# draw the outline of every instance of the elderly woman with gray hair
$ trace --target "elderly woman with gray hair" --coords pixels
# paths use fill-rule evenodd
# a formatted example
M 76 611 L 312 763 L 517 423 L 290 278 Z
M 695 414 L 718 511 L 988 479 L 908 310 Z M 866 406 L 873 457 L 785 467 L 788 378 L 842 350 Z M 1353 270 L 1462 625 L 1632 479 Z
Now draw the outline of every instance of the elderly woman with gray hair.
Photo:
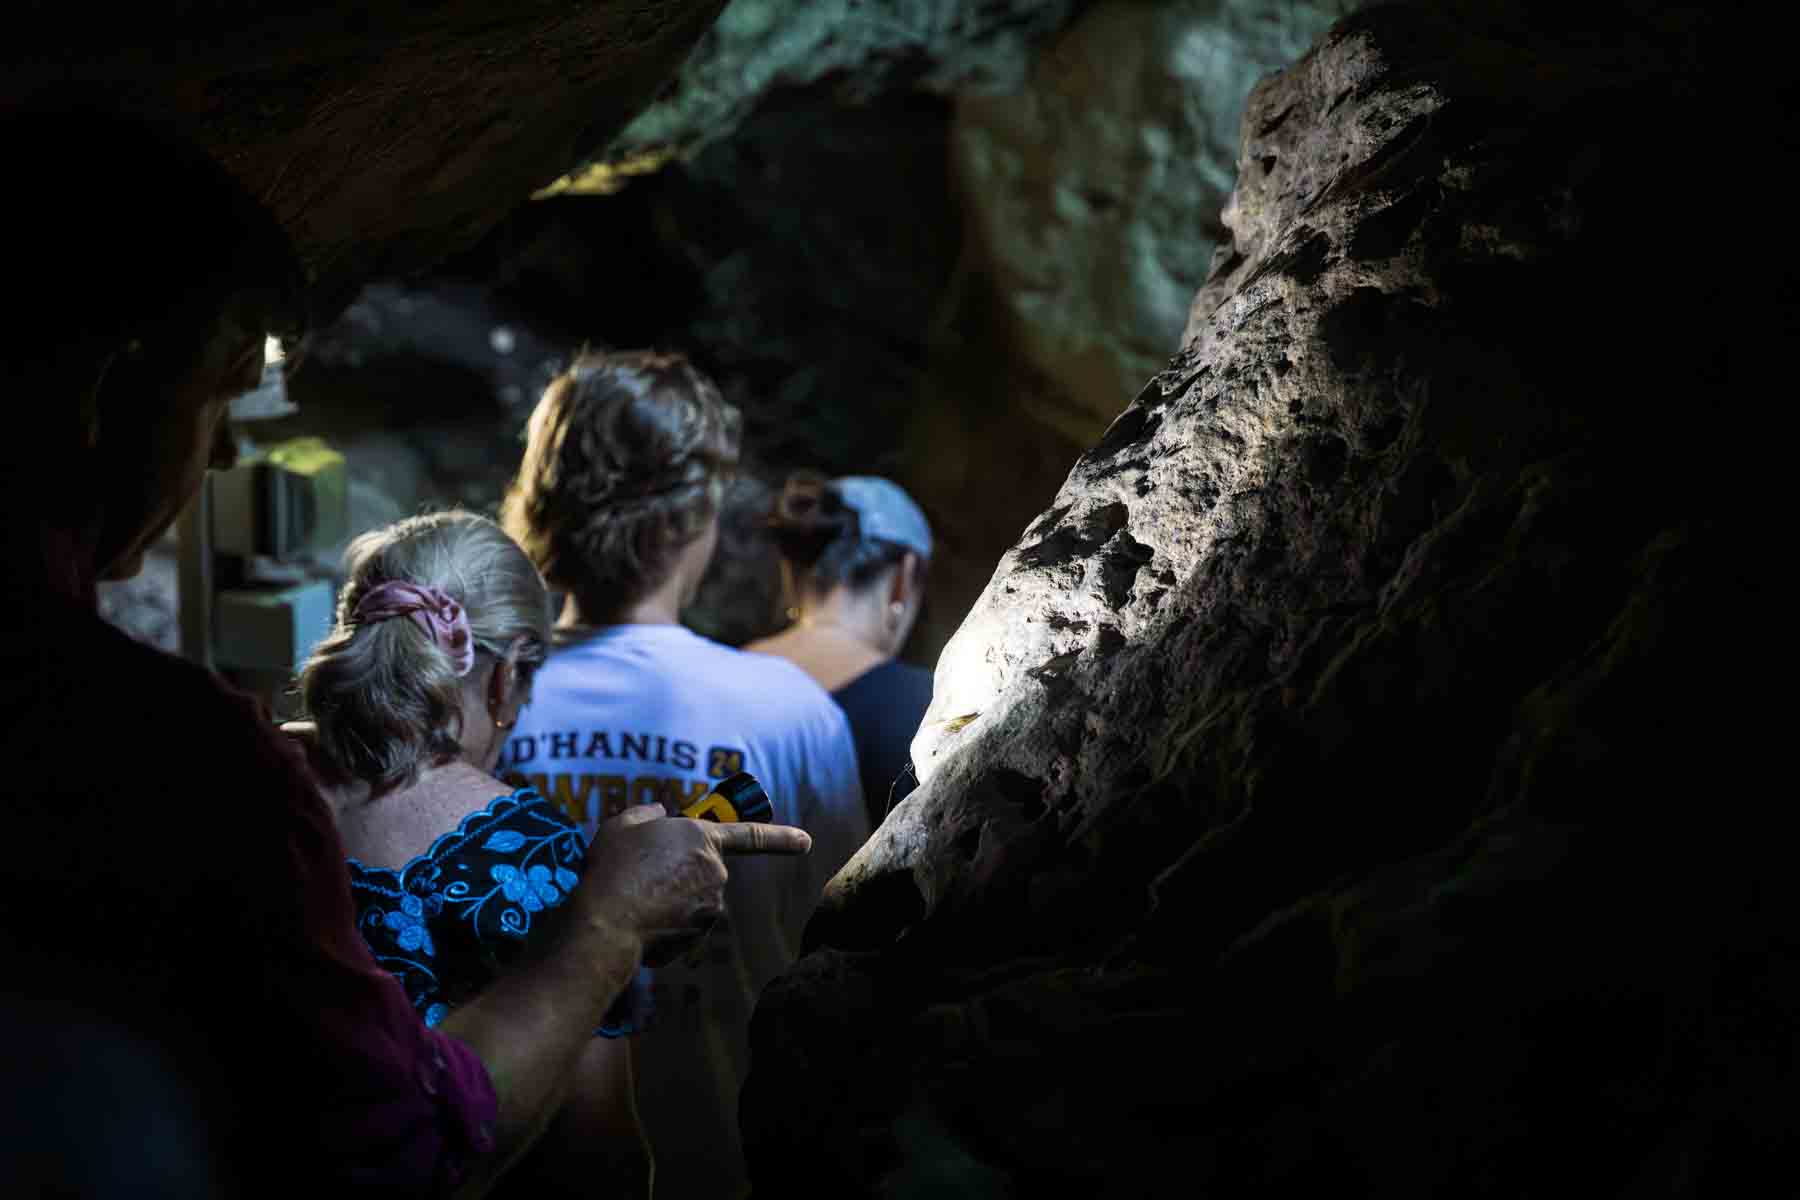
M 335 628 L 304 666 L 298 682 L 308 720 L 287 727 L 304 741 L 346 848 L 358 926 L 379 964 L 399 980 L 427 1025 L 433 1025 L 549 939 L 584 868 L 586 842 L 578 826 L 530 787 L 507 788 L 491 772 L 550 643 L 549 600 L 539 573 L 514 541 L 488 519 L 459 511 L 410 518 L 352 542 Z M 585 1052 L 567 1101 L 558 1115 L 559 1136 L 546 1140 L 516 1175 L 580 1174 L 614 1194 L 646 1194 L 652 1168 L 634 1102 L 629 1034 L 648 989 L 638 985 L 621 996 Z M 581 1162 L 546 1161 L 578 1150 Z

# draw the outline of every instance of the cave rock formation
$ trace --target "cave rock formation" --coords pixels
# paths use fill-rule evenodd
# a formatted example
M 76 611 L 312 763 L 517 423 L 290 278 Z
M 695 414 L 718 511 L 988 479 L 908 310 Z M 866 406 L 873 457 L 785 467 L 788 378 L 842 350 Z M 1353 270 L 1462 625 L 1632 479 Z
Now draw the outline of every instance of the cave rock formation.
M 1742 622 L 1774 599 L 1758 517 L 1773 511 L 1774 446 L 1739 415 L 1763 410 L 1740 365 L 1781 345 L 1757 279 L 1792 290 L 1792 254 L 1775 235 L 1745 251 L 1671 260 L 1671 236 L 1693 227 L 1692 194 L 1668 179 L 1669 146 L 1700 147 L 1773 180 L 1792 168 L 1792 137 L 1743 142 L 1773 77 L 1731 66 L 1711 17 L 1695 8 L 1452 4 L 1380 6 L 1343 20 L 1295 66 L 1255 87 L 1245 112 L 1226 243 L 1192 306 L 1184 346 L 1086 454 L 1000 566 L 944 654 L 914 758 L 924 782 L 835 880 L 801 961 L 761 997 L 741 1118 L 759 1194 L 1147 1195 L 1172 1178 L 1184 1194 L 1711 1196 L 1740 1192 L 1792 1144 L 1800 979 L 1773 801 L 1761 779 L 1773 733 Z M 1734 198 L 1734 228 L 1775 230 L 1757 190 Z
M 313 277 L 319 320 L 335 316 L 368 281 L 418 271 L 473 242 L 526 197 L 601 148 L 655 95 L 720 12 L 722 0 L 506 4 L 477 0 L 424 4 L 403 0 L 320 4 L 286 0 L 230 5 L 179 1 L 88 8 L 38 3 L 13 6 L 0 48 L 0 105 L 59 88 L 75 88 L 183 129 L 206 147 L 268 204 L 293 236 Z M 155 187 L 155 180 L 120 179 L 121 219 L 130 220 L 132 188 Z
M 1246 96 L 1258 79 L 1289 64 L 1352 5 L 1348 0 L 1170 0 L 1153 4 L 1103 0 L 1045 46 L 1021 86 L 1007 91 L 959 91 L 950 143 L 956 186 L 967 216 L 970 268 L 988 277 L 1003 302 L 1008 339 L 1021 359 L 1056 386 L 1022 398 L 1030 415 L 1082 446 L 1089 445 L 1178 346 L 1188 309 L 1224 231 L 1216 222 L 1234 181 L 1238 128 Z

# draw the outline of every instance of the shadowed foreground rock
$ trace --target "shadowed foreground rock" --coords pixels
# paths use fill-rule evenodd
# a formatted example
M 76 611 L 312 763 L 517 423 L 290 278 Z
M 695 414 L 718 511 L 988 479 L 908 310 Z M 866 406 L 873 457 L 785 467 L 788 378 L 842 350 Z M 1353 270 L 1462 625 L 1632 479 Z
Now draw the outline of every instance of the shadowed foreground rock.
M 1472 4 L 1379 8 L 1342 22 L 1307 58 L 1252 93 L 1224 248 L 1194 306 L 1184 349 L 1104 435 L 1000 568 L 945 654 L 915 758 L 926 781 L 841 875 L 809 934 L 815 950 L 762 997 L 742 1117 L 758 1194 L 1145 1195 L 1172 1178 L 1181 1194 L 1713 1196 L 1746 1193 L 1799 1142 L 1800 968 L 1775 766 L 1760 624 L 1781 622 L 1770 569 L 1777 445 L 1746 363 L 1784 354 L 1792 335 L 1793 261 L 1762 188 L 1697 196 L 1670 178 L 1671 146 L 1782 179 L 1793 167 L 1793 139 L 1746 136 L 1781 105 L 1747 63 L 1733 82 L 1704 13 L 1536 9 L 1531 21 Z M 1675 249 L 1701 216 L 1715 249 Z

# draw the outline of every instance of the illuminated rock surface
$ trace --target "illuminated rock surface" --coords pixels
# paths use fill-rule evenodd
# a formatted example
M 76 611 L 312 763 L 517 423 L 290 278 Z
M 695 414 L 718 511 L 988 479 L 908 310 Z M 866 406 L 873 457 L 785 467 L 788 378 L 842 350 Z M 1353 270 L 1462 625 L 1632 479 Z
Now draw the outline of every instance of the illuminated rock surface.
M 1765 549 L 1780 439 L 1745 432 L 1767 408 L 1745 365 L 1792 343 L 1793 255 L 1780 237 L 1675 263 L 1667 243 L 1698 211 L 1666 175 L 1668 146 L 1698 146 L 1771 180 L 1791 172 L 1793 141 L 1749 135 L 1760 119 L 1786 110 L 1768 74 L 1723 55 L 1719 32 L 1699 10 L 1521 10 L 1472 4 L 1380 8 L 1350 19 L 1249 99 L 1227 245 L 1192 307 L 1185 348 L 1078 463 L 1052 504 L 1007 555 L 939 663 L 936 696 L 914 754 L 927 780 L 845 870 L 808 934 L 815 950 L 763 995 L 742 1116 L 758 1194 L 1041 1195 L 1249 1194 L 1714 1196 L 1753 1191 L 1794 1145 L 1800 966 L 1769 746 L 1777 744 L 1745 618 L 1778 612 Z M 1781 227 L 1761 187 L 1730 211 L 1735 232 Z

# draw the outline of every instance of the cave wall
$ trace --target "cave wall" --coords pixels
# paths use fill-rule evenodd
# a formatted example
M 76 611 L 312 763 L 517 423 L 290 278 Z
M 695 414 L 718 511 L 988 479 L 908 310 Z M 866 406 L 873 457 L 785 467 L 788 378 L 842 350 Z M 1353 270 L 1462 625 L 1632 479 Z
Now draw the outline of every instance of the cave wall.
M 1003 299 L 1009 338 L 1019 356 L 1057 388 L 1033 399 L 1028 415 L 1084 446 L 1090 444 L 1179 346 L 1191 301 L 1225 232 L 1217 219 L 1235 179 L 1238 128 L 1246 98 L 1257 80 L 1292 63 L 1353 4 L 1348 0 L 1271 4 L 1264 0 L 1183 0 L 1153 4 L 1102 3 L 1089 9 L 1034 60 L 1024 85 L 1007 91 L 959 92 L 952 140 L 952 167 L 971 229 L 972 256 Z
M 1728 20 L 1697 7 L 1453 3 L 1380 6 L 1342 21 L 1298 64 L 1254 89 L 1244 114 L 1225 245 L 1190 310 L 1184 346 L 1077 463 L 1053 501 L 1006 555 L 939 662 L 933 704 L 913 751 L 924 782 L 835 880 L 801 961 L 761 997 L 741 1115 L 757 1190 L 876 1195 L 1149 1194 L 1171 1178 L 1192 1193 L 1711 1196 L 1754 1190 L 1800 1136 L 1790 1099 L 1800 1060 L 1800 960 L 1774 780 L 1775 723 L 1745 615 L 1780 611 L 1765 549 L 1782 449 L 1745 428 L 1761 372 L 1794 338 L 1795 253 L 1777 236 L 1672 262 L 1667 238 L 1697 220 L 1694 191 L 1670 184 L 1667 148 L 1691 145 L 1782 178 L 1795 162 L 1791 75 L 1747 63 Z M 1734 229 L 1780 229 L 1777 195 L 1756 186 L 1732 194 Z

